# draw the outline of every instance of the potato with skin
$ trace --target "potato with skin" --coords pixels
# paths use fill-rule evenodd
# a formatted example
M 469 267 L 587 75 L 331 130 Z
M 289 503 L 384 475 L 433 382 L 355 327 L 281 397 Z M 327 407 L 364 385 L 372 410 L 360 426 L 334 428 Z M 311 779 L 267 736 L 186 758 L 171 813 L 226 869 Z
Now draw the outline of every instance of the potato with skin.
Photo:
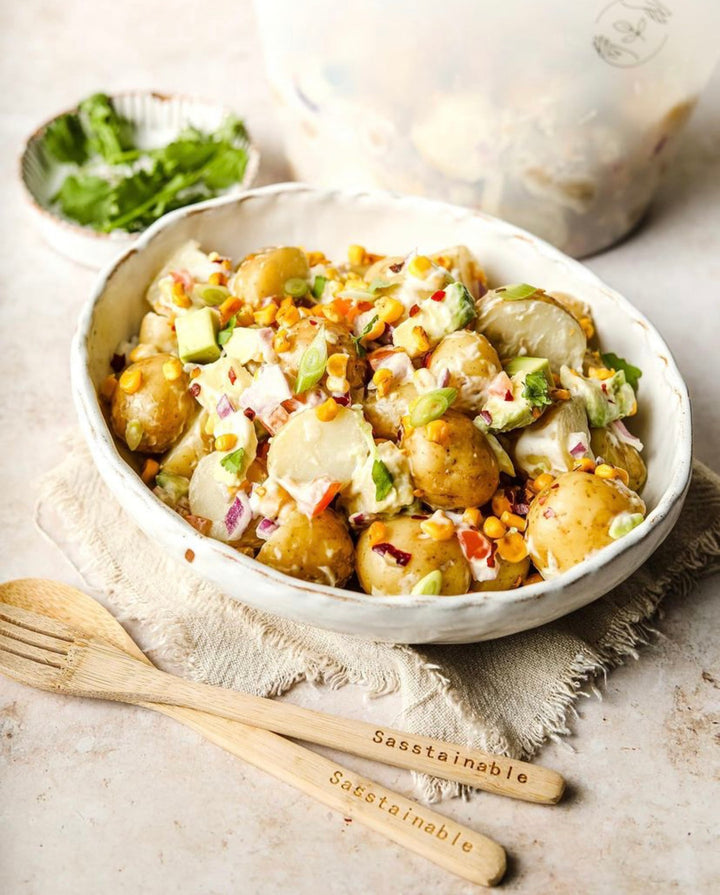
M 173 359 L 177 364 L 177 359 L 168 354 L 158 354 L 138 361 L 127 367 L 128 371 L 138 370 L 141 377 L 140 387 L 133 394 L 127 394 L 120 385 L 115 388 L 111 404 L 111 419 L 113 430 L 125 442 L 128 423 L 137 422 L 142 430 L 142 438 L 135 450 L 141 453 L 155 454 L 164 452 L 181 436 L 197 409 L 197 405 L 188 390 L 189 378 L 183 371 L 177 379 L 167 380 L 163 372 L 163 363 Z
M 369 390 L 363 408 L 365 416 L 372 426 L 375 436 L 394 441 L 398 440 L 403 417 L 408 413 L 409 403 L 419 395 L 413 382 L 407 382 L 391 390 L 389 394 L 381 398 L 376 390 Z
M 333 510 L 327 509 L 311 520 L 293 508 L 282 521 L 280 526 L 264 543 L 257 556 L 259 561 L 291 576 L 312 582 L 340 587 L 350 578 L 354 570 L 354 546 L 343 520 Z
M 467 593 L 470 586 L 470 569 L 456 537 L 443 541 L 436 541 L 424 534 L 420 526 L 420 521 L 409 516 L 397 516 L 383 522 L 386 529 L 384 541 L 402 552 L 412 554 L 406 566 L 398 565 L 391 556 L 372 549 L 368 528 L 361 534 L 357 546 L 357 573 L 360 584 L 365 592 L 375 595 L 392 595 L 409 594 L 419 581 L 433 571 L 440 570 L 442 574 L 441 595 L 453 595 Z
M 499 470 L 495 454 L 485 436 L 473 424 L 469 418 L 451 409 L 442 417 L 448 428 L 448 439 L 442 444 L 428 439 L 427 426 L 405 429 L 401 445 L 408 455 L 411 473 L 420 499 L 434 508 L 449 509 L 483 505 L 492 497 L 499 483 Z
M 285 283 L 291 278 L 309 279 L 309 269 L 306 255 L 300 248 L 286 247 L 268 248 L 248 256 L 242 261 L 231 281 L 230 286 L 232 293 L 254 307 L 258 307 L 264 298 L 275 296 L 283 296 Z
M 151 311 L 145 314 L 141 323 L 139 334 L 139 343 L 153 347 L 157 353 L 177 353 L 177 339 L 172 320 L 167 316 Z
M 319 317 L 315 318 L 310 317 L 302 319 L 287 329 L 287 336 L 290 343 L 290 349 L 277 355 L 280 365 L 292 386 L 297 378 L 299 364 L 304 353 L 316 337 L 320 328 L 324 329 L 328 357 L 337 353 L 345 354 L 349 357 L 346 374 L 352 393 L 357 394 L 364 386 L 367 367 L 367 360 L 358 357 L 354 341 L 346 328 Z
M 527 519 L 526 540 L 531 559 L 542 576 L 547 579 L 573 567 L 601 548 L 614 542 L 609 532 L 611 523 L 622 514 L 645 514 L 645 505 L 641 498 L 617 479 L 605 479 L 588 472 L 575 471 L 562 474 L 532 500 Z
M 633 446 L 622 441 L 608 428 L 591 429 L 591 445 L 594 455 L 615 466 L 622 468 L 628 473 L 629 479 L 628 487 L 632 490 L 638 492 L 643 488 L 647 478 L 647 471 L 646 466 L 638 450 Z
M 205 432 L 208 415 L 205 410 L 200 409 L 181 437 L 162 458 L 160 462 L 162 471 L 172 474 L 190 478 L 200 459 L 210 452 L 213 448 L 213 437 Z
M 505 560 L 496 553 L 494 558 L 498 566 L 498 574 L 495 579 L 473 582 L 472 591 L 477 592 L 510 590 L 519 586 L 527 575 L 530 567 L 530 558 L 526 557 L 518 562 L 510 562 Z
M 482 408 L 487 396 L 487 387 L 493 378 L 502 371 L 500 360 L 494 348 L 484 335 L 466 330 L 460 330 L 444 337 L 432 353 L 428 367 L 440 383 L 446 370 L 450 378 L 442 384 L 456 389 L 458 394 L 453 407 L 458 410 L 476 413 Z

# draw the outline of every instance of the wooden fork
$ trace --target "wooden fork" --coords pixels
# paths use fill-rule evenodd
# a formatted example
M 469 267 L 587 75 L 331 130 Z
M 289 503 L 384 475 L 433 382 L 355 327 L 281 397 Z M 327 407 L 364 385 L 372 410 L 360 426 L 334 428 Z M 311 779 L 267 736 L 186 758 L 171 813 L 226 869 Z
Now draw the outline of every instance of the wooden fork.
M 0 602 L 0 670 L 33 686 L 67 694 L 139 704 L 150 702 L 190 707 L 289 736 L 392 765 L 453 780 L 481 789 L 534 802 L 554 804 L 561 798 L 565 780 L 552 770 L 528 763 L 393 729 L 347 719 L 264 698 L 186 680 L 150 667 L 102 641 L 77 637 L 70 627 L 52 619 Z

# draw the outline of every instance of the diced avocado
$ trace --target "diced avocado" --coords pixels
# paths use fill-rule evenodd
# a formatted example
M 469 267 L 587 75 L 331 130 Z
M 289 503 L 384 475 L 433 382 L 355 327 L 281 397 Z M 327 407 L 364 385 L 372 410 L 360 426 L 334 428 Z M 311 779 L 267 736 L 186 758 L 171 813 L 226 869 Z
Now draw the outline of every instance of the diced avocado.
M 550 368 L 549 361 L 545 358 L 525 356 L 517 356 L 504 363 L 505 372 L 511 377 L 518 373 L 528 374 L 538 372 L 542 372 L 545 376 L 550 386 L 554 384 Z
M 413 332 L 416 327 L 421 327 L 427 335 L 431 348 L 438 344 L 444 336 L 464 327 L 476 317 L 476 310 L 474 300 L 465 286 L 458 281 L 447 286 L 442 291 L 446 294 L 439 300 L 428 298 L 421 302 L 418 312 L 401 323 L 393 330 L 393 344 L 404 349 L 412 357 L 418 356 L 423 352 L 417 348 Z
M 191 311 L 177 317 L 175 323 L 179 354 L 180 358 L 183 362 L 208 363 L 216 361 L 221 356 L 221 350 L 216 341 L 218 322 L 217 314 L 213 312 L 211 308 L 207 307 Z
M 529 360 L 541 361 L 540 365 L 528 370 L 521 369 L 509 378 L 509 387 L 505 394 L 490 394 L 474 424 L 483 431 L 498 432 L 505 432 L 531 425 L 552 403 L 548 393 L 553 379 L 546 374 L 543 365 L 548 362 L 541 358 L 534 358 Z
M 610 422 L 631 415 L 636 405 L 634 390 L 626 381 L 624 370 L 619 370 L 608 379 L 600 380 L 584 377 L 564 365 L 559 372 L 562 386 L 570 391 L 572 395 L 581 398 L 585 404 L 590 425 L 595 428 L 606 427 Z

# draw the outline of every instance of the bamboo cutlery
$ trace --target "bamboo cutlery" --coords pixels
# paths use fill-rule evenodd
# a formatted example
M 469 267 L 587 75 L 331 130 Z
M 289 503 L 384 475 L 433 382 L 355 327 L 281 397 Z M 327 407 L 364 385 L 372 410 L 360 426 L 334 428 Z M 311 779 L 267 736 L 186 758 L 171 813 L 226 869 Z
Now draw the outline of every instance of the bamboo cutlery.
M 0 584 L 0 672 L 22 683 L 62 694 L 113 700 L 144 706 L 175 718 L 227 750 L 462 877 L 485 886 L 497 884 L 505 871 L 505 850 L 490 839 L 290 741 L 287 736 L 526 801 L 555 805 L 563 795 L 564 779 L 556 772 L 536 765 L 373 724 L 341 718 L 292 705 L 179 678 L 156 669 L 112 615 L 99 603 L 73 587 L 43 579 L 26 579 Z

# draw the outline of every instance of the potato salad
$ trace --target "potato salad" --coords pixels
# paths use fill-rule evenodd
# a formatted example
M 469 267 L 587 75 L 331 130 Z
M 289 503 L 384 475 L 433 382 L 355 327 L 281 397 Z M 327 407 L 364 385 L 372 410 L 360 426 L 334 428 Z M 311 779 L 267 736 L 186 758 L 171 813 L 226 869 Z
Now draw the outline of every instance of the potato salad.
M 492 285 L 471 250 L 461 245 L 433 253 L 383 257 L 351 244 L 343 261 L 295 246 L 267 248 L 234 261 L 189 241 L 171 255 L 147 289 L 148 308 L 136 337 L 118 347 L 100 390 L 114 434 L 126 445 L 145 484 L 197 530 L 289 576 L 326 585 L 345 586 L 373 595 L 450 595 L 515 588 L 557 576 L 628 533 L 644 520 L 642 445 L 623 422 L 637 412 L 638 367 L 598 346 L 590 310 L 578 298 L 525 283 Z

